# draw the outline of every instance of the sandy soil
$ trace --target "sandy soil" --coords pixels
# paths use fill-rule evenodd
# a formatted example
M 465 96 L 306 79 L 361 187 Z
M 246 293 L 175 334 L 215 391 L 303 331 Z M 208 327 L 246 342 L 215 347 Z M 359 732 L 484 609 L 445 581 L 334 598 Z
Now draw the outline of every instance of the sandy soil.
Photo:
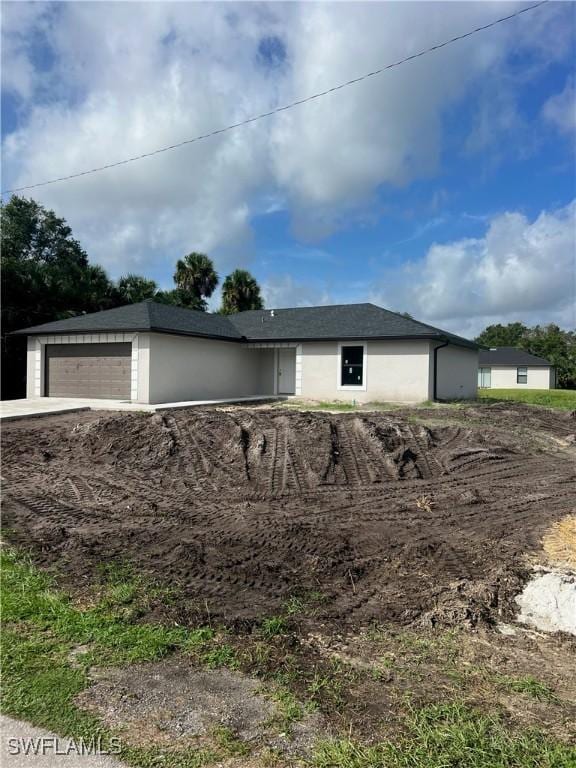
M 89 581 L 101 563 L 120 559 L 178 590 L 171 610 L 181 622 L 213 618 L 241 627 L 280 610 L 291 596 L 320 595 L 317 619 L 352 626 L 378 621 L 423 625 L 474 625 L 510 619 L 516 609 L 514 599 L 527 575 L 526 554 L 539 550 L 543 531 L 572 510 L 576 496 L 576 463 L 570 450 L 576 427 L 574 415 L 507 403 L 466 409 L 347 414 L 297 413 L 275 409 L 179 411 L 167 415 L 88 413 L 9 423 L 3 428 L 4 526 L 11 541 L 30 549 L 37 564 L 59 566 L 75 586 Z

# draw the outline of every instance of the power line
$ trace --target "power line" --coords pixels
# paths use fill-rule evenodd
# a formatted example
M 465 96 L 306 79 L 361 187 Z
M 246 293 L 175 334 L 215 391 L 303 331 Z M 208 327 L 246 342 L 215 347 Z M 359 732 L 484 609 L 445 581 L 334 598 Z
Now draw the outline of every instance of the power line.
M 549 0 L 542 1 L 484 25 L 452 38 L 395 62 L 312 95 L 219 129 L 167 146 L 145 153 L 87 170 L 37 183 L 2 191 L 0 194 L 13 193 L 36 188 L 81 177 L 130 163 L 176 149 L 238 128 L 312 101 L 355 84 L 416 59 L 517 17 L 525 13 L 536 9 L 547 3 Z

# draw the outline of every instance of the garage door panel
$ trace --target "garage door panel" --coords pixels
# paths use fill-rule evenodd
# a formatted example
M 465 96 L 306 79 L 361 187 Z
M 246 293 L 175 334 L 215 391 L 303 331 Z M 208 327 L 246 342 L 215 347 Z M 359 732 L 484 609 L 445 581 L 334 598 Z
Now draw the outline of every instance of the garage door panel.
M 82 397 L 116 399 L 129 399 L 131 394 L 131 343 L 100 343 L 96 344 L 62 344 L 46 345 L 46 395 L 58 397 Z

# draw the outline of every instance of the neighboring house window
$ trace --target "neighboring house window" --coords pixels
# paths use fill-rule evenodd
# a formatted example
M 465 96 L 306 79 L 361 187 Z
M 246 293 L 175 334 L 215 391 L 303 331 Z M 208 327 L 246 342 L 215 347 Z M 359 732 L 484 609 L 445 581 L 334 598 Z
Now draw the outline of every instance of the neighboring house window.
M 517 370 L 517 383 L 520 384 L 527 384 L 527 367 L 518 367 Z
M 361 344 L 349 345 L 339 344 L 339 353 L 338 389 L 366 389 L 366 344 Z
M 478 371 L 478 387 L 483 388 L 491 388 L 491 367 L 481 367 Z

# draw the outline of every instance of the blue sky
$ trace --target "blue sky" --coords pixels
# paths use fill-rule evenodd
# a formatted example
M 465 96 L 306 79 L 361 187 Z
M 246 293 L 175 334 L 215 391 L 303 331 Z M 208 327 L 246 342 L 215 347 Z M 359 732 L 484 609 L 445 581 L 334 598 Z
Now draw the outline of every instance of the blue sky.
M 576 50 L 575 5 L 557 2 L 375 78 L 257 124 L 141 162 L 28 192 L 66 218 L 92 258 L 116 277 L 133 270 L 169 287 L 175 260 L 192 249 L 211 254 L 222 277 L 237 265 L 251 270 L 262 284 L 269 307 L 370 300 L 469 336 L 491 322 L 556 323 L 575 326 L 575 140 L 574 61 Z M 4 188 L 72 173 L 182 140 L 331 86 L 524 7 L 517 3 L 136 3 L 17 3 L 4 3 L 3 30 L 2 136 Z

